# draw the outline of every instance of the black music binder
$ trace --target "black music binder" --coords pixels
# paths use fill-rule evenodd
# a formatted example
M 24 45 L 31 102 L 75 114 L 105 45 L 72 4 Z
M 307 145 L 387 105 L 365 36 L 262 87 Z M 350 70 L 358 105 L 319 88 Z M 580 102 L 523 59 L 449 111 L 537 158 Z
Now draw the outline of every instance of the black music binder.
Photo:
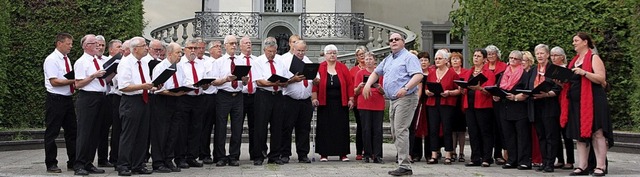
M 154 80 L 152 82 L 154 86 L 157 86 L 166 82 L 176 71 L 174 68 L 167 68 Z

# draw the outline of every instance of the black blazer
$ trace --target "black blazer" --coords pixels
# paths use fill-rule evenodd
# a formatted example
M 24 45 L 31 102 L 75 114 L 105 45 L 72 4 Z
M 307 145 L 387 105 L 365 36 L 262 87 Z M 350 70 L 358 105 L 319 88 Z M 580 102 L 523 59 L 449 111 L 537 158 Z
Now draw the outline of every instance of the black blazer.
M 541 118 L 555 117 L 559 117 L 560 113 L 559 95 L 561 91 L 562 87 L 554 83 L 554 85 L 551 90 L 557 95 L 553 97 L 549 97 L 538 99 L 533 99 L 533 96 L 528 98 L 529 102 L 528 110 L 529 114 L 528 116 L 530 121 L 533 122 L 536 117 Z M 538 73 L 537 66 L 532 66 L 532 69 L 529 71 L 530 73 L 528 84 L 531 89 L 535 88 L 534 85 L 535 80 Z M 548 63 L 545 70 L 552 64 Z M 550 81 L 550 78 L 545 78 L 545 80 Z
M 499 108 L 498 115 L 500 119 L 510 120 L 514 120 L 527 119 L 528 117 L 528 102 L 530 101 L 525 100 L 513 101 L 505 99 L 501 99 L 497 105 Z M 515 93 L 515 89 L 530 89 L 528 84 L 530 76 L 529 72 L 524 71 L 519 81 L 512 89 L 506 92 Z M 499 86 L 502 78 L 503 74 L 502 73 L 496 82 L 497 86 Z M 510 66 L 507 66 L 508 70 Z M 496 104 L 493 105 L 496 106 Z

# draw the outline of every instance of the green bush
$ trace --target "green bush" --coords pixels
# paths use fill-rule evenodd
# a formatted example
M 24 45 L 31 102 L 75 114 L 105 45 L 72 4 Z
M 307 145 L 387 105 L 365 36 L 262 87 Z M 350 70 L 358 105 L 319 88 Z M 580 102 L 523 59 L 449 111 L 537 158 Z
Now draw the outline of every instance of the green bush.
M 59 0 L 47 1 L 35 0 L 13 1 L 0 0 L 0 6 L 2 10 L 0 18 L 1 25 L 7 24 L 10 29 L 6 35 L 2 33 L 4 26 L 0 26 L 0 45 L 8 45 L 0 47 L 0 127 L 12 128 L 17 127 L 43 127 L 44 104 L 45 92 L 42 65 L 45 59 L 54 49 L 55 35 L 60 32 L 66 32 L 74 35 L 74 42 L 72 50 L 68 57 L 74 62 L 83 52 L 81 48 L 80 39 L 86 34 L 103 34 L 107 40 L 114 39 L 126 39 L 135 36 L 141 36 L 144 26 L 142 0 L 111 1 L 97 0 L 69 0 L 65 1 Z
M 640 94 L 638 90 L 638 77 L 631 77 L 629 75 L 638 76 L 639 45 L 638 34 L 638 12 L 639 2 L 632 0 L 559 0 L 537 1 L 475 0 L 456 0 L 460 4 L 460 8 L 450 13 L 450 19 L 454 25 L 452 29 L 453 33 L 459 35 L 465 34 L 468 39 L 470 48 L 483 47 L 493 43 L 502 50 L 502 58 L 506 60 L 508 53 L 512 50 L 525 50 L 532 51 L 537 44 L 543 43 L 551 46 L 560 46 L 567 52 L 568 60 L 575 56 L 572 45 L 572 38 L 577 32 L 582 31 L 591 34 L 595 41 L 600 55 L 605 63 L 607 71 L 607 82 L 611 83 L 613 89 L 608 96 L 614 128 L 621 130 L 639 130 L 640 117 Z

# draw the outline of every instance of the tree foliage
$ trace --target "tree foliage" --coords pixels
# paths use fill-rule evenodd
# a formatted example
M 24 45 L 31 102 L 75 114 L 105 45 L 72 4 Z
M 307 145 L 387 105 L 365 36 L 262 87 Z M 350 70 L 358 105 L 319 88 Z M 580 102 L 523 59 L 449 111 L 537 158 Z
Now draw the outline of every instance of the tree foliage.
M 566 50 L 569 61 L 575 54 L 572 44 L 572 38 L 577 32 L 582 31 L 589 33 L 594 38 L 599 54 L 605 63 L 607 71 L 607 82 L 612 84 L 613 89 L 608 96 L 614 128 L 626 130 L 633 129 L 640 130 L 640 103 L 639 105 L 640 95 L 638 88 L 638 77 L 628 77 L 631 75 L 638 76 L 639 42 L 638 38 L 639 26 L 639 3 L 635 0 L 558 0 L 536 1 L 496 0 L 456 0 L 460 4 L 460 8 L 450 13 L 450 19 L 454 25 L 452 29 L 454 34 L 467 36 L 471 48 L 482 47 L 493 44 L 499 47 L 504 54 L 512 50 L 525 50 L 532 51 L 535 46 L 542 43 L 549 45 L 550 47 L 559 46 Z M 502 55 L 503 61 L 507 55 Z
M 73 48 L 69 56 L 73 63 L 82 53 L 80 39 L 86 34 L 103 34 L 107 40 L 114 39 L 124 39 L 136 36 L 141 36 L 144 26 L 142 0 L 127 0 L 123 1 L 103 0 L 52 0 L 48 1 L 36 0 L 12 1 L 0 0 L 0 22 L 6 21 L 6 23 L 0 23 L 0 45 L 5 45 L 0 50 L 0 127 L 43 127 L 44 103 L 46 92 L 44 85 L 42 65 L 46 56 L 54 50 L 55 35 L 60 32 L 67 32 L 74 36 Z M 5 36 L 2 24 L 6 24 L 10 27 Z

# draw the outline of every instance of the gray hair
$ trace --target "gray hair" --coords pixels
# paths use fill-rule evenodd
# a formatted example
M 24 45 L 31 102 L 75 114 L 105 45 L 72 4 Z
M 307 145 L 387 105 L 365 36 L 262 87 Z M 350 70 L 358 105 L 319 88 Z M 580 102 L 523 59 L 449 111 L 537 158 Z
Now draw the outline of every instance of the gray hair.
M 448 50 L 443 49 L 439 49 L 434 56 L 434 58 L 438 56 L 438 55 L 442 55 L 443 59 L 448 60 L 449 60 L 449 57 L 450 53 L 446 51 Z
M 139 44 L 144 43 L 145 43 L 145 39 L 141 37 L 137 36 L 130 39 L 130 44 L 129 49 L 130 47 L 131 52 L 133 52 L 135 47 L 137 47 Z
M 523 52 L 522 52 L 518 50 L 514 50 L 510 52 L 509 56 L 513 55 L 514 53 L 516 56 L 516 57 L 522 60 L 523 58 Z
M 550 52 L 549 47 L 548 45 L 544 44 L 539 44 L 534 48 L 534 52 L 538 50 L 539 49 L 543 49 L 548 53 Z
M 565 51 L 560 47 L 558 46 L 553 47 L 550 51 L 550 53 L 555 53 L 563 56 L 563 63 L 565 64 L 567 63 L 567 59 Z
M 330 51 L 332 50 L 337 52 L 338 50 L 338 49 L 335 45 L 331 44 L 330 44 L 326 46 L 325 46 L 324 50 L 324 54 L 326 54 Z
M 368 48 L 365 46 L 361 45 L 357 47 L 355 51 L 355 53 L 359 53 L 357 52 L 361 51 L 364 53 L 367 53 L 368 52 Z
M 294 44 L 293 46 L 294 48 L 299 45 L 306 45 L 306 42 L 302 40 L 297 40 Z
M 111 39 L 113 40 L 109 41 L 109 48 L 112 48 L 115 43 L 119 43 L 122 44 L 122 41 L 121 41 L 117 39 Z
M 105 36 L 99 35 L 97 35 L 96 38 L 96 40 L 102 41 L 106 41 L 104 37 Z
M 233 39 L 231 38 L 235 39 L 236 37 L 233 35 L 227 35 L 226 37 L 225 35 L 224 42 L 223 40 L 224 44 L 230 43 L 229 42 L 229 40 Z
M 495 52 L 499 60 L 501 57 L 501 53 L 499 48 L 494 45 L 489 45 L 484 49 L 488 52 L 486 53 Z
M 126 49 L 130 47 L 131 45 L 131 40 L 125 40 L 122 44 L 122 48 L 125 48 Z
M 180 45 L 174 42 L 169 43 L 166 47 L 166 56 L 170 56 L 170 55 L 173 51 L 176 46 L 177 46 L 178 50 L 181 46 Z
M 149 45 L 151 46 L 155 44 L 155 45 L 159 45 L 163 47 L 165 47 L 161 41 L 157 39 L 154 39 L 150 41 Z
M 273 37 L 268 37 L 263 41 L 262 46 L 263 50 L 267 48 L 268 47 L 276 47 L 277 49 L 277 45 L 278 46 L 275 38 Z
M 92 34 L 88 34 L 82 37 L 84 38 L 81 38 L 81 43 L 80 41 L 81 45 L 84 45 L 87 38 L 91 36 L 95 37 L 96 36 Z
M 373 57 L 375 61 L 376 57 L 375 59 L 375 54 L 372 52 L 365 52 L 364 54 L 365 58 L 369 56 Z
M 220 41 L 216 40 L 215 41 L 211 41 L 209 44 L 208 50 L 209 49 L 213 48 L 213 47 L 216 43 L 222 45 L 222 43 Z
M 197 37 L 192 40 L 196 43 L 205 43 L 206 45 L 206 42 L 202 39 L 204 38 L 198 37 Z
M 185 42 L 185 46 L 189 44 L 197 44 L 198 43 L 197 39 L 190 39 Z

